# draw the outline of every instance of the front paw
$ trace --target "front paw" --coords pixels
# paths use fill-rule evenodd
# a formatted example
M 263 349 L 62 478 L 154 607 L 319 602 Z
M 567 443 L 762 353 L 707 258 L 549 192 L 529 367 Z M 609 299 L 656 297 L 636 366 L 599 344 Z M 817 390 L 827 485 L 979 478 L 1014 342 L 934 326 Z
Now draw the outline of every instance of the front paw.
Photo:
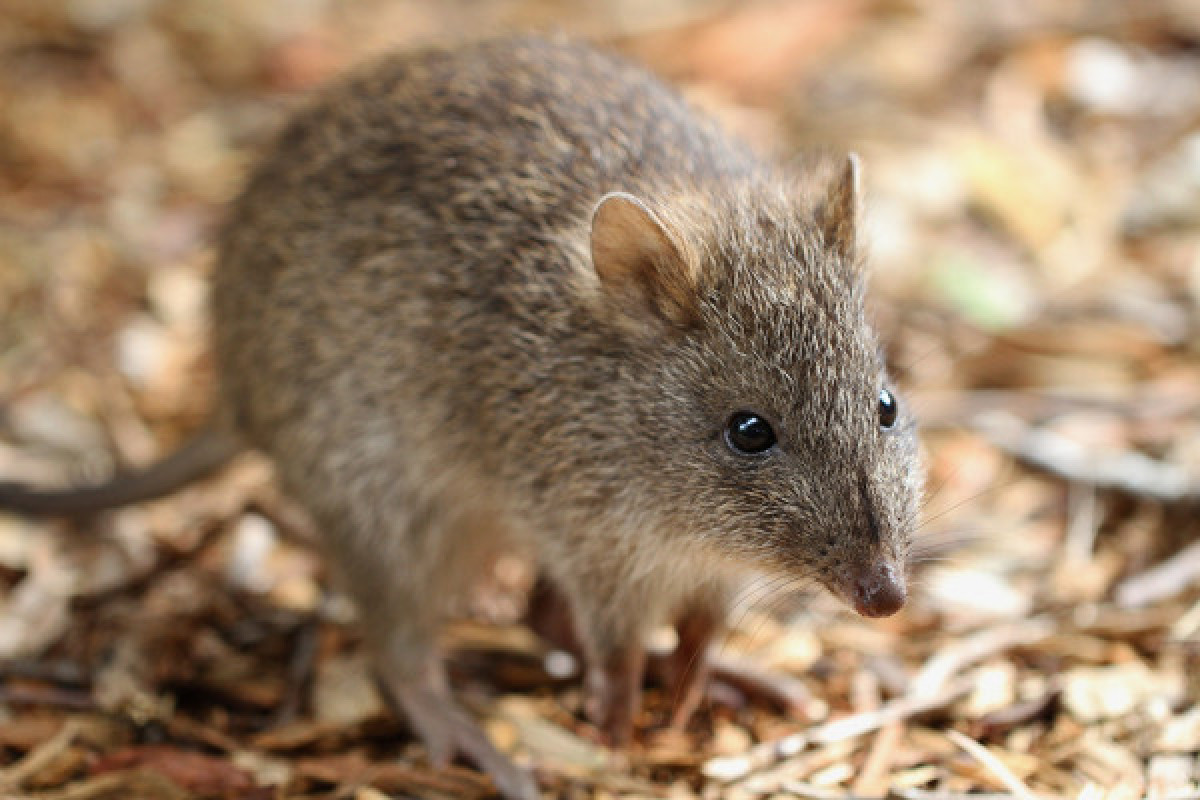
M 626 646 L 612 653 L 599 664 L 589 668 L 585 683 L 585 712 L 590 721 L 600 730 L 608 744 L 613 747 L 624 747 L 632 741 L 635 717 L 641 705 L 641 690 L 645 669 L 645 652 L 641 644 Z

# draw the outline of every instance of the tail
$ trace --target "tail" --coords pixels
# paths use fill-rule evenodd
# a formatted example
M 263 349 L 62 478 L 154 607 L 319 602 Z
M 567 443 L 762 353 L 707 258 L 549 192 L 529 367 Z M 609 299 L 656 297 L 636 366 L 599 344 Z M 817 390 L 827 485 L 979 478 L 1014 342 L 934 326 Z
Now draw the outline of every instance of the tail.
M 211 428 L 203 431 L 165 459 L 140 471 L 118 476 L 100 486 L 62 489 L 36 489 L 21 484 L 0 482 L 0 509 L 41 516 L 81 516 L 160 497 L 213 472 L 231 460 L 243 447 L 229 434 Z

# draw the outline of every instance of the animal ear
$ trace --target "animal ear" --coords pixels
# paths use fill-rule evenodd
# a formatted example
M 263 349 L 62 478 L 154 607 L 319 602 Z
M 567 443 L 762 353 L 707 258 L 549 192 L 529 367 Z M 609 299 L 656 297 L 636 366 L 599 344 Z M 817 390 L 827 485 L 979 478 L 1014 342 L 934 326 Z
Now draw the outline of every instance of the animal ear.
M 697 278 L 695 270 L 660 218 L 640 199 L 625 192 L 612 192 L 602 198 L 593 212 L 591 230 L 591 251 L 593 266 L 603 288 L 619 301 L 636 304 L 671 323 L 685 325 L 693 321 L 697 312 Z
M 855 252 L 860 210 L 861 164 L 857 154 L 851 152 L 829 187 L 826 196 L 818 207 L 816 213 L 816 221 L 823 238 L 825 247 L 846 259 L 851 258 Z

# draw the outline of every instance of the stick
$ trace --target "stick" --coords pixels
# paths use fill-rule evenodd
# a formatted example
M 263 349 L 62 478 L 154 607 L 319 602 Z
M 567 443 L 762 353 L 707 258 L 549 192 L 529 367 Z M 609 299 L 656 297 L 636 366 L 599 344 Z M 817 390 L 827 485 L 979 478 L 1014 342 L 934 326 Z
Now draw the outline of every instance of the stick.
M 1124 608 L 1143 607 L 1172 597 L 1200 580 L 1200 541 L 1190 545 L 1159 564 L 1121 582 L 1115 590 L 1115 598 L 1118 606 Z
M 1200 505 L 1200 487 L 1181 466 L 1152 459 L 1138 452 L 1098 453 L 1054 431 L 1031 428 L 1015 416 L 1003 411 L 976 418 L 972 426 L 995 446 L 1027 464 L 1073 482 L 1155 500 L 1165 504 Z
M 973 757 L 996 776 L 1014 796 L 1023 800 L 1038 800 L 1037 796 L 998 758 L 985 747 L 956 730 L 950 729 L 944 732 L 948 738 Z
M 934 694 L 954 676 L 970 665 L 1000 652 L 1019 646 L 1026 646 L 1047 638 L 1055 632 L 1057 626 L 1051 617 L 1044 615 L 1016 623 L 983 630 L 964 638 L 930 658 L 914 678 L 910 695 L 921 696 Z
M 893 700 L 875 709 L 850 716 L 775 740 L 759 743 L 740 755 L 712 758 L 703 765 L 702 772 L 706 777 L 726 783 L 736 781 L 801 752 L 811 744 L 830 744 L 866 734 L 890 723 L 896 722 L 949 705 L 968 693 L 974 686 L 973 680 L 962 679 L 945 686 L 938 692 L 925 696 L 910 695 Z

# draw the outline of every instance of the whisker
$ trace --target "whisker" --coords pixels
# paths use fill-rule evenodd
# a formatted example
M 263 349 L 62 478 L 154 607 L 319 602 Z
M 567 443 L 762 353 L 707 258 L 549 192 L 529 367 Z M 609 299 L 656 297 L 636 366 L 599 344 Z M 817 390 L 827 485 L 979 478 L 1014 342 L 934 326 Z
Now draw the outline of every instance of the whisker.
M 788 580 L 783 584 L 779 591 L 773 593 L 767 600 L 765 607 L 766 612 L 758 622 L 755 629 L 749 636 L 751 641 L 756 640 L 761 629 L 769 619 L 777 619 L 780 615 L 779 608 L 791 591 L 804 584 L 804 579 L 798 576 L 789 576 Z
M 793 577 L 786 574 L 769 574 L 759 580 L 747 591 L 742 593 L 738 600 L 731 606 L 729 615 L 731 619 L 737 614 L 736 623 L 729 626 L 731 630 L 739 628 L 745 617 L 763 598 L 780 586 L 785 585 Z
M 732 621 L 726 626 L 730 632 L 741 629 L 746 616 L 761 602 L 763 598 L 774 594 L 778 587 L 785 586 L 796 576 L 785 574 L 769 574 L 753 581 L 751 586 L 731 607 L 727 618 Z M 723 655 L 728 641 L 726 636 L 721 643 L 717 651 L 719 655 Z
M 1017 482 L 1022 476 L 1019 472 L 1003 482 L 992 484 L 980 491 L 975 493 L 932 515 L 924 517 L 917 529 L 918 530 L 962 507 L 992 493 L 1007 487 Z
M 984 540 L 981 532 L 972 532 L 961 529 L 922 534 L 913 541 L 910 546 L 909 558 L 911 562 L 918 563 L 932 557 L 939 557 L 959 552 Z

